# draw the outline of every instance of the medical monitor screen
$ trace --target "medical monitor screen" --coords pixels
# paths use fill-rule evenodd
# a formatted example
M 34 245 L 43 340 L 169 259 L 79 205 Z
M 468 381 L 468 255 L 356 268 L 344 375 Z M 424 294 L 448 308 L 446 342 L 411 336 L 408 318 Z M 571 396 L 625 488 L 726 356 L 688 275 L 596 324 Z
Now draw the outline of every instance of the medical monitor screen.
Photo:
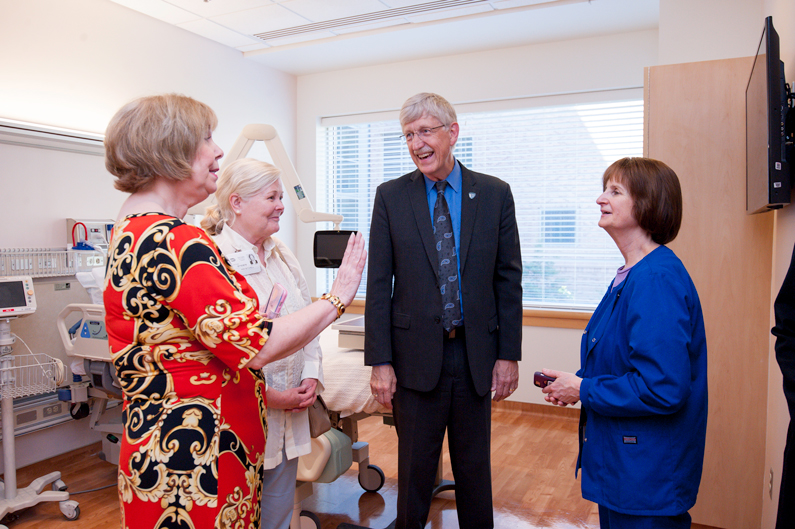
M 0 310 L 7 309 L 18 308 L 27 306 L 24 286 L 23 281 L 10 281 L 6 282 L 0 282 Z
M 346 247 L 351 234 L 356 232 L 348 230 L 340 230 L 336 231 L 319 231 L 315 232 L 314 243 L 314 263 L 316 268 L 338 268 L 341 264 Z

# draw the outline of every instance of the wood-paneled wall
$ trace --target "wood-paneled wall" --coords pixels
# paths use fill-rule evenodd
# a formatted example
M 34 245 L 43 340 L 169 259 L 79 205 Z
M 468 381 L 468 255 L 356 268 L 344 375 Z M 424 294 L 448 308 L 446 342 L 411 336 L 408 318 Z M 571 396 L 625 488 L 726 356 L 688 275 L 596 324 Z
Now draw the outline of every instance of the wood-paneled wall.
M 752 57 L 646 68 L 645 84 L 646 118 L 645 154 L 668 164 L 678 175 L 683 189 L 684 217 L 679 237 L 670 245 L 686 266 L 698 290 L 704 313 L 708 345 L 709 415 L 704 470 L 697 505 L 691 512 L 694 522 L 727 529 L 760 527 L 765 476 L 764 464 L 773 228 L 773 215 L 769 213 L 749 216 L 745 214 L 745 90 L 752 63 Z

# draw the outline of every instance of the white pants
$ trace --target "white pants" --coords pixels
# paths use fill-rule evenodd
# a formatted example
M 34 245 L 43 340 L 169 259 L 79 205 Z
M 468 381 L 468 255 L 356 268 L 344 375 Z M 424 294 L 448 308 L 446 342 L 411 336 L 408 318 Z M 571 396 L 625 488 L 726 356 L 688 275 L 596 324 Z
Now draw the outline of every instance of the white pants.
M 263 471 L 263 485 L 261 509 L 261 529 L 289 529 L 293 508 L 297 474 L 298 458 L 288 460 L 283 449 L 282 454 L 282 462 L 274 468 Z

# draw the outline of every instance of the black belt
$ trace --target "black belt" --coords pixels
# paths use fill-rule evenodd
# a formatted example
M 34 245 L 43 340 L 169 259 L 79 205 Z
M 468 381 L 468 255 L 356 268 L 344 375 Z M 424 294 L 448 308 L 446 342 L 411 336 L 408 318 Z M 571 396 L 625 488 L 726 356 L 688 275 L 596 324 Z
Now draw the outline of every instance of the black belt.
M 454 328 L 449 331 L 444 331 L 444 338 L 451 340 L 456 338 L 460 338 L 464 336 L 464 326 Z

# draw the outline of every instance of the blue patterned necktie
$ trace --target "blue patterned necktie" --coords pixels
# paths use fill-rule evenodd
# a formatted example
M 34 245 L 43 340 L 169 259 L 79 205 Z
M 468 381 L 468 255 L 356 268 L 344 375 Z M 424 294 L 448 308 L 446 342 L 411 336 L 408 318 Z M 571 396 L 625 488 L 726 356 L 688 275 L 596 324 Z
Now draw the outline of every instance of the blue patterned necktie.
M 439 268 L 438 272 L 443 306 L 443 322 L 445 330 L 449 332 L 453 328 L 461 325 L 460 294 L 455 238 L 448 205 L 444 195 L 447 181 L 440 181 L 435 184 L 437 191 L 437 199 L 434 208 L 434 234 L 436 242 L 436 248 L 439 254 Z

